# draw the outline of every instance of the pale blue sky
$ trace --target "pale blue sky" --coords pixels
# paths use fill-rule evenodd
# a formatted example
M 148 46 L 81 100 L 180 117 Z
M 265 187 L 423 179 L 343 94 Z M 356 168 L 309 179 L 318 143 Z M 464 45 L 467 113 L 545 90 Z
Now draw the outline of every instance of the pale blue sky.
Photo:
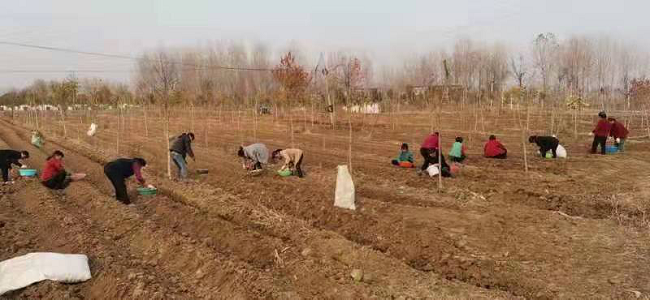
M 554 32 L 561 38 L 574 34 L 604 34 L 625 39 L 647 47 L 650 43 L 650 23 L 647 15 L 650 10 L 650 0 L 483 0 L 427 1 L 405 0 L 399 1 L 355 0 L 300 1 L 282 0 L 267 1 L 173 0 L 36 0 L 14 1 L 0 1 L 0 40 L 92 51 L 136 56 L 143 51 L 161 46 L 192 46 L 209 40 L 228 39 L 266 42 L 275 49 L 286 47 L 292 40 L 300 44 L 308 58 L 315 60 L 319 52 L 341 49 L 366 50 L 377 65 L 395 64 L 415 53 L 421 53 L 440 45 L 450 46 L 456 37 L 467 37 L 487 41 L 501 41 L 512 47 L 526 47 L 538 32 Z M 0 90 L 10 86 L 24 86 L 36 78 L 58 78 L 66 75 L 53 73 L 6 73 L 1 70 L 61 70 L 80 69 L 129 70 L 133 62 L 113 59 L 51 52 L 0 45 Z M 127 81 L 131 75 L 127 72 L 83 74 L 77 76 L 94 76 Z

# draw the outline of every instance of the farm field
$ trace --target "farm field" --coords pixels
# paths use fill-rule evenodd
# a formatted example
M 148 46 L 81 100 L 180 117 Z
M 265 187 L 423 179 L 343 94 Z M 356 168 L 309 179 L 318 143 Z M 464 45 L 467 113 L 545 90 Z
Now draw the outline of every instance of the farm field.
M 553 127 L 570 154 L 567 160 L 547 160 L 539 158 L 533 145 L 526 143 L 529 173 L 525 172 L 519 119 L 512 112 L 491 110 L 466 116 L 446 108 L 434 124 L 441 133 L 446 155 L 455 135 L 465 136 L 470 157 L 458 177 L 444 180 L 439 191 L 436 178 L 416 175 L 415 171 L 395 168 L 389 164 L 403 142 L 409 143 L 420 164 L 419 146 L 432 125 L 430 114 L 410 112 L 395 116 L 354 115 L 351 162 L 356 190 L 357 211 L 348 211 L 333 207 L 337 165 L 347 164 L 350 144 L 347 123 L 331 130 L 324 115 L 312 119 L 307 112 L 295 120 L 267 115 L 257 117 L 241 112 L 218 112 L 208 107 L 193 113 L 179 109 L 170 120 L 170 133 L 193 131 L 198 136 L 193 145 L 198 161 L 189 161 L 192 183 L 181 183 L 167 179 L 167 161 L 163 118 L 151 112 L 146 121 L 138 109 L 124 115 L 102 110 L 94 117 L 100 128 L 93 138 L 84 135 L 92 119 L 82 112 L 68 117 L 63 139 L 63 125 L 54 113 L 40 120 L 47 142 L 41 150 L 29 144 L 33 124 L 21 116 L 0 118 L 0 148 L 24 149 L 30 151 L 29 165 L 39 168 L 53 150 L 63 150 L 67 169 L 88 174 L 87 180 L 73 184 L 62 197 L 51 193 L 36 180 L 19 180 L 15 185 L 2 187 L 0 205 L 0 238 L 7 247 L 0 247 L 0 261 L 34 251 L 85 253 L 90 257 L 93 280 L 73 285 L 43 282 L 1 297 L 8 299 L 315 299 L 634 299 L 650 296 L 650 189 L 648 185 L 650 144 L 646 136 L 646 123 L 630 116 L 631 137 L 626 153 L 606 156 L 586 154 L 594 121 L 592 114 L 581 115 L 577 125 L 567 116 Z M 277 177 L 274 165 L 259 177 L 247 177 L 235 152 L 241 143 L 263 142 L 271 149 L 291 147 L 292 132 L 295 146 L 304 150 L 305 179 Z M 142 156 L 150 163 L 144 177 L 161 191 L 158 196 L 135 197 L 134 206 L 125 206 L 111 198 L 112 188 L 101 166 L 117 156 Z M 481 158 L 482 145 L 489 134 L 496 134 L 509 149 L 509 159 L 498 161 Z M 550 129 L 545 112 L 534 112 L 528 125 L 531 133 L 546 133 Z M 365 274 L 359 283 L 349 275 L 357 269 Z M 208 175 L 197 175 L 195 169 L 209 169 Z M 574 139 L 574 126 L 581 135 Z

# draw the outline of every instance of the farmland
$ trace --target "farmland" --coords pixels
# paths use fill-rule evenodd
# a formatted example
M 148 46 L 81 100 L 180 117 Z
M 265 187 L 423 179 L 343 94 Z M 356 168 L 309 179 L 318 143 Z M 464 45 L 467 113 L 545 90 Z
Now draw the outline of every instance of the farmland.
M 560 114 L 553 125 L 547 111 L 482 106 L 460 110 L 447 106 L 431 113 L 413 108 L 387 114 L 355 114 L 349 118 L 339 110 L 342 122 L 332 129 L 327 114 L 302 110 L 266 115 L 253 114 L 254 110 L 222 110 L 215 107 L 171 108 L 168 131 L 172 134 L 194 131 L 196 162 L 189 161 L 190 170 L 209 169 L 207 176 L 191 172 L 192 182 L 184 183 L 167 179 L 166 119 L 162 110 L 134 108 L 125 110 L 69 111 L 64 125 L 56 112 L 42 112 L 37 123 L 28 113 L 4 114 L 0 128 L 0 148 L 25 149 L 32 153 L 28 163 L 38 169 L 53 150 L 63 150 L 67 169 L 88 174 L 87 180 L 73 184 L 62 197 L 51 193 L 36 180 L 19 180 L 15 185 L 2 187 L 0 206 L 0 239 L 8 246 L 0 248 L 0 260 L 35 251 L 85 253 L 90 257 L 93 280 L 75 286 L 44 282 L 4 296 L 9 299 L 34 298 L 57 299 L 131 298 L 135 299 L 262 298 L 285 299 L 410 299 L 555 299 L 635 298 L 650 293 L 649 206 L 647 119 L 641 111 L 611 112 L 628 123 L 631 133 L 627 153 L 605 156 L 587 154 L 597 110 Z M 470 157 L 459 175 L 437 185 L 437 180 L 389 165 L 403 142 L 409 143 L 414 153 L 431 128 L 441 133 L 445 155 L 457 135 L 465 137 Z M 263 142 L 271 149 L 295 146 L 304 150 L 305 179 L 277 177 L 274 166 L 258 177 L 248 177 L 235 153 L 240 144 Z M 124 206 L 112 198 L 112 188 L 101 167 L 112 158 L 140 156 L 150 162 L 144 176 L 161 191 L 154 197 L 135 196 L 134 206 Z M 556 133 L 570 154 L 567 160 L 539 159 L 533 144 L 522 143 L 523 126 L 532 134 Z M 347 211 L 333 206 L 337 166 L 350 163 L 356 190 L 357 211 Z M 507 161 L 482 159 L 482 146 L 489 134 L 496 134 L 510 150 Z M 46 145 L 40 150 L 30 144 L 31 130 L 38 128 L 46 136 Z M 92 121 L 100 126 L 93 138 L 84 134 Z M 349 275 L 355 268 L 365 274 L 359 283 Z

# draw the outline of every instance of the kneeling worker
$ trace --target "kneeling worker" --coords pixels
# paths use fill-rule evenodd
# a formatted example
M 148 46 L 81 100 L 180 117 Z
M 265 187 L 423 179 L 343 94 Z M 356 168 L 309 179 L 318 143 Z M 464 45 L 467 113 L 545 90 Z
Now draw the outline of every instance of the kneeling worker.
M 71 174 L 66 171 L 63 165 L 63 161 L 64 155 L 60 150 L 56 150 L 51 156 L 47 158 L 43 172 L 41 176 L 41 181 L 43 185 L 50 189 L 55 190 L 63 190 L 68 187 L 71 182 L 74 181 L 79 180 L 85 177 L 85 174 Z

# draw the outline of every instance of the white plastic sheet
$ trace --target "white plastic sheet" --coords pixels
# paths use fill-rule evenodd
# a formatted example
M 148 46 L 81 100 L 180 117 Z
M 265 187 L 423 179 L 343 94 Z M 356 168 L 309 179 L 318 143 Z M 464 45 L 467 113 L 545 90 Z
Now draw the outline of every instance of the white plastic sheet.
M 0 262 L 0 295 L 7 292 L 23 288 L 40 281 L 46 280 L 50 280 L 68 283 L 74 283 L 86 281 L 91 279 L 91 275 L 87 256 L 80 254 L 37 253 L 32 253 Z
M 348 169 L 348 165 L 339 165 L 338 168 L 338 172 L 336 186 L 335 197 L 335 201 L 334 205 L 337 207 L 349 209 L 356 210 L 355 201 L 355 187 Z

